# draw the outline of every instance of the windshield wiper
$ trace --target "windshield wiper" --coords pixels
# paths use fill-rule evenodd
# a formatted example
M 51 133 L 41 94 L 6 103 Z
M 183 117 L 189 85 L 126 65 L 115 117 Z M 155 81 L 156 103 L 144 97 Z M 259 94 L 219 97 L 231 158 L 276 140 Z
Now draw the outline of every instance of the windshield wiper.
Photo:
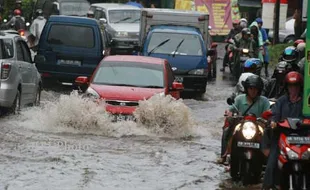
M 170 39 L 166 39 L 166 40 L 162 42 L 159 44 L 148 53 L 148 56 L 158 49 L 160 47 L 167 43 L 169 40 L 170 42 Z
M 147 86 L 142 86 L 140 87 L 147 88 L 163 88 L 165 87 L 154 85 L 149 85 Z
M 119 84 L 110 83 L 105 85 L 109 85 L 118 86 L 122 86 L 135 87 L 139 87 L 141 86 L 127 84 L 120 84 Z
M 181 46 L 185 39 L 184 40 L 183 38 L 177 46 L 173 54 L 173 57 L 175 57 L 176 53 L 178 50 L 180 46 Z
M 113 23 L 117 23 L 131 19 L 131 17 L 127 17 L 125 18 L 124 18 L 118 21 L 117 21 Z

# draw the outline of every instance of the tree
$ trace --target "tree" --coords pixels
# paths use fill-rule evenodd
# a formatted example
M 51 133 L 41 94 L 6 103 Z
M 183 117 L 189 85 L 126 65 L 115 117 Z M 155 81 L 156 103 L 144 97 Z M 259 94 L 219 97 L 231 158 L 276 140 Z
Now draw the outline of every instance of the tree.
M 13 0 L 4 0 L 4 9 L 3 18 L 8 18 L 8 17 L 12 12 L 13 8 L 14 10 L 15 5 L 15 1 Z

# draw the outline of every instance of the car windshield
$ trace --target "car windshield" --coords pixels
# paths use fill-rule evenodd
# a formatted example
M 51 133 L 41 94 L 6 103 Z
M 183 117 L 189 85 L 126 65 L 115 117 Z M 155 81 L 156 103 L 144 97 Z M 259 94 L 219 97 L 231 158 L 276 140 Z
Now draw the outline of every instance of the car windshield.
M 140 21 L 140 17 L 141 13 L 140 10 L 110 10 L 109 13 L 109 22 L 112 23 L 139 23 Z
M 83 16 L 87 15 L 88 9 L 89 11 L 90 5 L 86 2 L 63 2 L 61 3 L 60 4 L 60 14 L 62 15 L 79 16 Z
M 48 37 L 48 43 L 50 44 L 61 45 L 77 47 L 88 48 L 92 48 L 95 46 L 94 35 L 95 35 L 93 30 L 91 27 L 83 26 L 66 25 L 58 24 L 54 24 L 51 28 Z
M 163 88 L 164 84 L 163 65 L 157 64 L 142 63 L 132 62 L 112 62 L 103 62 L 100 67 L 95 74 L 94 78 L 92 83 L 97 84 L 111 85 L 120 86 L 133 86 L 137 87 L 158 88 Z
M 182 55 L 201 56 L 202 54 L 202 45 L 200 41 L 199 35 L 187 34 L 174 33 L 154 32 L 150 38 L 150 40 L 147 51 L 148 53 L 153 50 L 152 54 L 153 53 L 169 54 Z M 166 43 L 157 48 L 156 47 L 160 45 L 159 44 L 168 39 L 170 40 Z

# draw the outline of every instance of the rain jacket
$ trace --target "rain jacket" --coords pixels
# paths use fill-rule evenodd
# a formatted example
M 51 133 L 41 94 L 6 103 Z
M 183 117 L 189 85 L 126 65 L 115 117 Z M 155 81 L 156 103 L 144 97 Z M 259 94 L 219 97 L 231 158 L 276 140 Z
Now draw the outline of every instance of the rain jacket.
M 263 45 L 264 45 L 263 41 L 263 37 L 261 32 L 256 21 L 254 21 L 249 27 L 250 29 L 253 25 L 254 26 L 257 28 L 258 32 L 258 39 L 257 39 L 258 41 L 255 40 L 256 44 L 258 49 L 260 49 L 258 52 L 258 57 L 262 62 L 264 61 L 263 54 Z
M 38 45 L 40 39 L 41 33 L 45 25 L 46 21 L 46 19 L 42 16 L 38 16 L 33 22 L 30 27 L 30 33 L 34 35 L 35 39 L 34 44 L 34 46 Z

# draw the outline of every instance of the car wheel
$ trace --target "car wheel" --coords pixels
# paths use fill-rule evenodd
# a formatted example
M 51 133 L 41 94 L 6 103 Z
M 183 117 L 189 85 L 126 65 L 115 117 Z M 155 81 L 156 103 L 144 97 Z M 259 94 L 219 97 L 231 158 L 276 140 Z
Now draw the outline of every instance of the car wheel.
M 39 86 L 36 93 L 34 104 L 34 106 L 39 106 L 40 104 L 41 96 L 41 92 L 42 90 L 40 86 Z
M 18 114 L 20 113 L 21 105 L 21 95 L 20 90 L 18 90 L 13 104 L 11 108 L 10 113 L 14 114 Z

